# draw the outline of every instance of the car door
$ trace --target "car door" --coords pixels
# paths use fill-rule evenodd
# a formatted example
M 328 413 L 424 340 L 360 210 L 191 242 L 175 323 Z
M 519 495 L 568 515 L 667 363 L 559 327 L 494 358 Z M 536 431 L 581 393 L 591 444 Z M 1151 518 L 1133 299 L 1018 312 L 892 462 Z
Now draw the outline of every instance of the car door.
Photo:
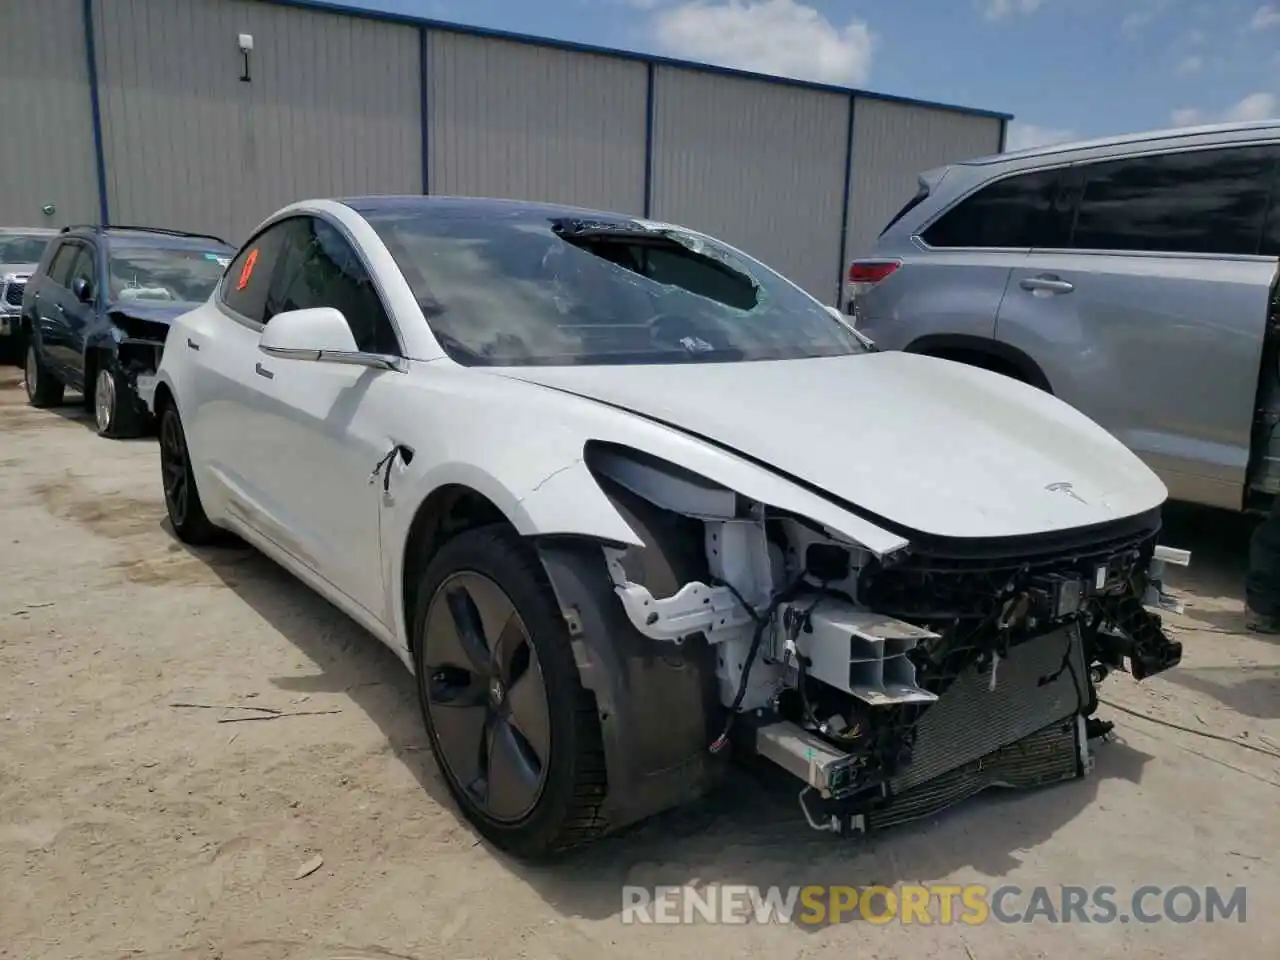
M 1053 392 L 1111 431 L 1162 476 L 1172 497 L 1239 510 L 1246 478 L 1268 301 L 1277 259 L 1259 255 L 1259 243 L 1277 167 L 1274 145 L 1172 151 L 1075 165 L 1063 182 L 1056 209 L 1066 215 L 1058 245 L 1037 245 L 1013 272 L 997 321 L 997 339 L 1030 355 L 1040 365 Z
M 910 251 L 894 249 L 890 242 L 877 251 L 878 260 L 856 262 L 851 269 L 851 278 L 864 277 L 866 282 L 853 282 L 850 287 L 867 291 L 851 301 L 857 327 L 884 348 L 935 351 L 974 346 L 974 340 L 989 342 L 995 333 L 998 312 L 1012 268 L 1028 253 L 1053 199 L 1059 174 L 1052 170 L 1020 173 L 988 183 L 944 212 L 910 240 Z M 891 266 L 900 255 L 901 266 Z
M 203 498 L 215 513 L 225 513 L 255 529 L 265 532 L 274 528 L 265 492 L 256 481 L 265 472 L 257 467 L 258 462 L 278 455 L 258 432 L 262 422 L 251 415 L 262 398 L 254 367 L 263 357 L 258 348 L 272 275 L 280 267 L 280 253 L 293 220 L 287 219 L 270 225 L 247 241 L 227 269 L 211 304 L 185 316 L 181 330 L 175 327 L 164 349 L 185 353 L 182 412 L 192 463 Z
M 400 372 L 358 365 L 258 356 L 252 370 L 256 396 L 244 419 L 263 455 L 253 464 L 253 487 L 261 491 L 269 529 L 265 531 L 346 595 L 384 623 L 387 615 L 382 569 L 379 525 L 382 488 L 370 479 L 395 446 L 386 433 L 385 419 L 376 411 L 389 408 Z M 318 216 L 292 222 L 267 297 L 265 321 L 282 312 L 321 306 L 339 309 L 346 317 L 360 352 L 399 356 L 399 342 L 380 293 L 353 242 L 337 226 Z
M 92 243 L 81 243 L 69 272 L 66 285 L 62 293 L 60 314 L 63 327 L 63 349 L 66 355 L 62 360 L 70 383 L 87 390 L 92 388 L 84 382 L 84 354 L 87 335 L 96 320 L 98 304 L 102 295 L 98 250 Z M 75 292 L 80 280 L 88 284 L 88 298 L 82 301 Z
M 63 240 L 53 255 L 47 273 L 39 279 L 33 298 L 41 349 L 45 361 L 62 380 L 68 376 L 72 352 L 67 311 L 73 298 L 69 289 L 71 271 L 83 255 L 84 247 L 79 241 Z

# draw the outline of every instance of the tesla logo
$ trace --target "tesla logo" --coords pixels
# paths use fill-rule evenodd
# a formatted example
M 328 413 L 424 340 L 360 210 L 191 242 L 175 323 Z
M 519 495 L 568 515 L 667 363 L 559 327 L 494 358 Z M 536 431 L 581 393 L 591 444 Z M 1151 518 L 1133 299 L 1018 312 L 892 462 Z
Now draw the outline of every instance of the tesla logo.
M 1073 484 L 1069 482 L 1054 482 L 1045 486 L 1046 491 L 1061 493 L 1066 495 L 1082 503 L 1088 503 L 1074 491 Z

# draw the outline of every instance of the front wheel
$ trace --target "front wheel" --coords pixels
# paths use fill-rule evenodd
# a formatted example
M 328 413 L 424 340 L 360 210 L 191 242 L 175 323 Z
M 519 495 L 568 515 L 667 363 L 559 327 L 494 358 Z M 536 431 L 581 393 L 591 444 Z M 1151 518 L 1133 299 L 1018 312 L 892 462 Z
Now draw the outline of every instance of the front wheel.
M 143 432 L 145 423 L 143 414 L 139 408 L 140 401 L 119 372 L 104 366 L 98 369 L 95 379 L 92 404 L 98 435 L 109 438 L 127 438 L 139 436 Z
M 36 408 L 49 408 L 63 404 L 65 387 L 53 374 L 41 358 L 36 340 L 33 336 L 27 344 L 25 366 L 25 388 L 29 403 Z
M 164 497 L 169 521 L 179 539 L 185 543 L 195 546 L 209 545 L 222 541 L 224 533 L 209 520 L 204 510 L 195 482 L 180 416 L 176 407 L 170 403 L 162 411 L 159 424 L 160 456 Z
M 476 830 L 503 850 L 528 860 L 542 859 L 593 839 L 605 830 L 598 812 L 606 790 L 603 748 L 594 701 L 582 687 L 564 622 L 539 559 L 526 542 L 504 524 L 468 530 L 445 544 L 428 566 L 413 623 L 414 656 L 419 696 L 432 748 L 452 795 Z

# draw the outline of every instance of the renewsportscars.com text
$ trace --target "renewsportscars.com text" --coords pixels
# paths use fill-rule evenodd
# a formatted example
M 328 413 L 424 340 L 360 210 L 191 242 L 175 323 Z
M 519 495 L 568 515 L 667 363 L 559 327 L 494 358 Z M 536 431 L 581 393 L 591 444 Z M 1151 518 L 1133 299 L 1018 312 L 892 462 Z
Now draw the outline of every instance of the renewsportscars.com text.
M 1244 887 L 1231 888 L 1145 885 L 1124 893 L 1112 886 L 1041 886 L 1037 887 L 933 884 L 865 887 L 825 885 L 762 888 L 750 885 L 623 887 L 621 919 L 625 924 L 776 924 L 825 925 L 857 920 L 880 924 L 895 923 L 929 925 L 965 924 L 1164 923 L 1245 922 L 1247 893 Z

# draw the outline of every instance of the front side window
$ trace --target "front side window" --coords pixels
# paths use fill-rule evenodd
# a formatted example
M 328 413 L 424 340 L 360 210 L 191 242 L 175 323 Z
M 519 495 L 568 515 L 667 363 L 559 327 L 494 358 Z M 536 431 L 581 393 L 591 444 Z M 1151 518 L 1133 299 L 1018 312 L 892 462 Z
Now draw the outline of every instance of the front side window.
M 282 311 L 324 307 L 337 308 L 346 319 L 360 352 L 399 356 L 401 351 L 392 326 L 371 278 L 352 246 L 340 232 L 329 223 L 315 217 L 300 217 L 293 222 L 282 247 L 280 268 L 275 274 L 267 297 L 265 313 L 266 322 Z
M 1066 246 L 1069 219 L 1057 204 L 1062 171 L 1056 169 L 1011 176 L 984 187 L 942 215 L 921 235 L 925 242 L 935 247 L 1002 248 L 1053 248 Z
M 1083 167 L 1083 186 L 1072 244 L 1077 249 L 1225 254 L 1257 254 L 1278 152 L 1271 146 L 1194 151 L 1101 162 Z
M 87 245 L 80 245 L 74 260 L 70 267 L 66 284 L 69 288 L 74 289 L 76 282 L 82 280 L 86 281 L 95 294 L 97 289 L 94 264 L 95 256 L 95 250 Z
M 83 249 L 80 244 L 70 241 L 63 241 L 53 255 L 47 273 L 48 278 L 55 283 L 64 287 L 70 286 L 70 273 L 78 252 Z
M 50 240 L 48 236 L 30 235 L 0 235 L 0 264 L 33 264 L 39 262 Z
M 271 284 L 272 276 L 280 265 L 279 256 L 289 234 L 303 217 L 293 217 L 275 223 L 251 239 L 231 262 L 222 279 L 220 298 L 228 308 L 253 323 L 262 324 L 266 319 L 266 303 Z
M 407 279 L 437 339 L 453 359 L 467 365 L 546 365 L 726 362 L 850 355 L 865 351 L 861 341 L 814 299 L 764 266 L 703 235 L 661 225 L 622 219 L 595 221 L 549 218 L 532 212 L 502 216 L 449 215 L 414 209 L 366 213 Z
M 136 243 L 114 240 L 107 247 L 109 296 L 113 302 L 129 301 L 202 302 L 208 298 L 221 278 L 231 253 L 224 247 L 202 248 L 188 245 L 171 247 L 151 242 Z

